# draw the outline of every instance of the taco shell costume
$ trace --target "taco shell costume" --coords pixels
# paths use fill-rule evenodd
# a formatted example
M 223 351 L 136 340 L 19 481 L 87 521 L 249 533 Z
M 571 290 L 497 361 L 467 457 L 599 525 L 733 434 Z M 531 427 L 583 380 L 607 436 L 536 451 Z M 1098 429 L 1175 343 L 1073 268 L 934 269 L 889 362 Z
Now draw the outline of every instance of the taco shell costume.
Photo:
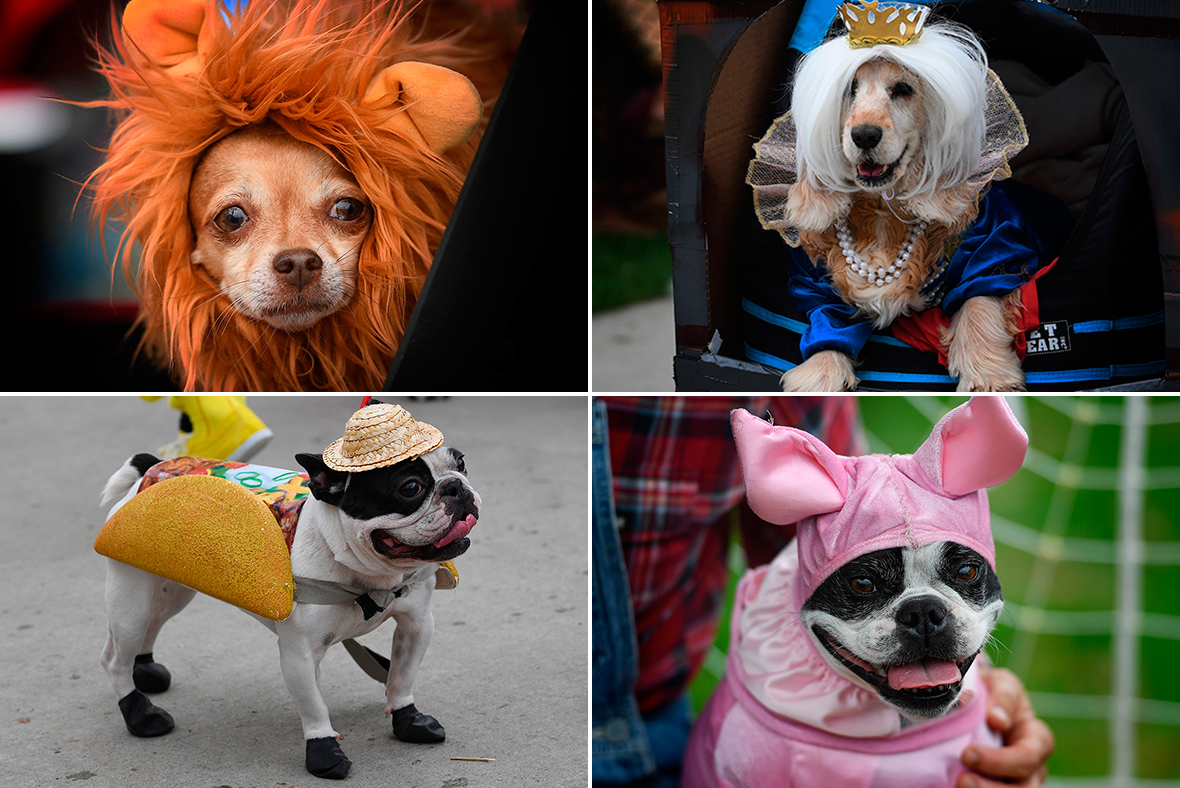
M 271 620 L 282 621 L 289 616 L 296 600 L 314 604 L 352 604 L 357 590 L 371 603 L 365 591 L 303 578 L 307 593 L 303 599 L 289 559 L 302 508 L 310 492 L 307 473 L 244 463 L 188 457 L 159 462 L 146 471 L 135 496 L 113 514 L 100 531 L 93 545 L 97 553 L 181 584 Z M 324 450 L 325 462 L 334 469 L 354 472 L 392 465 L 418 457 L 442 444 L 444 436 L 432 426 L 415 420 L 400 405 L 374 404 L 358 410 L 349 420 L 344 436 Z M 455 588 L 459 578 L 452 562 L 442 563 L 436 573 L 436 589 Z M 396 597 L 407 587 L 426 578 L 417 571 L 403 586 L 386 592 Z M 372 614 L 366 603 L 356 599 L 368 617 Z

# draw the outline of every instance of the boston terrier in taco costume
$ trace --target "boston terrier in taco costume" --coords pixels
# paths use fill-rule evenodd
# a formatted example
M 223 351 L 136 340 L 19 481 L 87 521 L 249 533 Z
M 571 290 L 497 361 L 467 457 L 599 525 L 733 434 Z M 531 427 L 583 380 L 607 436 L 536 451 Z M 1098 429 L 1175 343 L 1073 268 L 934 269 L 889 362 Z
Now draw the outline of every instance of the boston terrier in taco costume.
M 352 765 L 342 751 L 318 685 L 318 666 L 328 647 L 341 642 L 367 673 L 383 682 L 394 734 L 402 741 L 429 743 L 445 739 L 441 724 L 416 709 L 411 685 L 435 630 L 429 602 L 435 589 L 455 587 L 458 577 L 451 560 L 467 551 L 482 500 L 469 483 L 462 453 L 443 445 L 443 434 L 395 405 L 374 402 L 358 410 L 348 421 L 344 436 L 318 454 L 298 454 L 305 473 L 191 457 L 161 462 L 148 454 L 135 455 L 111 477 L 104 491 L 104 504 L 116 502 L 94 548 L 109 559 L 105 599 L 110 632 L 101 656 L 129 732 L 146 738 L 170 733 L 175 725 L 170 714 L 152 703 L 145 694 L 168 690 L 171 674 L 151 656 L 160 627 L 202 591 L 244 609 L 277 635 L 282 676 L 302 720 L 307 771 L 318 777 L 343 779 Z M 354 641 L 392 618 L 397 624 L 388 661 Z
M 766 788 L 902 786 L 924 788 L 952 786 L 963 767 L 959 756 L 969 744 L 999 745 L 998 737 L 986 724 L 986 687 L 972 668 L 1003 608 L 985 488 L 1005 481 L 1022 466 L 1028 439 L 1001 397 L 979 397 L 947 413 L 914 455 L 842 457 L 802 430 L 774 426 L 740 409 L 731 418 L 749 503 L 762 520 L 781 525 L 797 523 L 797 537 L 771 564 L 748 572 L 737 590 L 726 676 L 694 726 L 685 755 L 683 788 Z

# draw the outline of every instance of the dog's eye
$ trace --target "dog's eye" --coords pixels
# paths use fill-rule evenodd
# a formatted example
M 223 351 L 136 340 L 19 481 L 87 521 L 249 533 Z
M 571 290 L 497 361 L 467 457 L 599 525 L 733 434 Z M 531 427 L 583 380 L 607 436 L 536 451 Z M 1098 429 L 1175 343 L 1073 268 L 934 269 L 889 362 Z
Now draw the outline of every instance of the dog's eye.
M 849 96 L 854 99 L 858 90 L 859 85 L 857 80 L 853 79 L 850 85 L 849 90 Z
M 865 594 L 871 593 L 875 591 L 875 586 L 871 579 L 865 577 L 852 579 L 850 584 L 853 590 L 858 593 Z
M 914 88 L 909 83 L 903 82 L 899 82 L 891 89 L 891 97 L 895 99 L 907 97 L 914 95 Z
M 222 231 L 229 233 L 235 232 L 243 226 L 249 219 L 248 215 L 240 206 L 234 205 L 223 210 L 215 217 L 214 222 Z
M 345 198 L 335 202 L 329 214 L 331 218 L 349 222 L 358 220 L 364 215 L 365 207 L 364 203 L 358 200 L 350 198 Z
M 973 564 L 965 564 L 957 571 L 957 579 L 964 582 L 969 582 L 975 579 L 978 573 L 978 567 Z
M 399 495 L 408 498 L 416 497 L 422 490 L 422 486 L 417 480 L 409 480 L 401 485 L 398 490 Z

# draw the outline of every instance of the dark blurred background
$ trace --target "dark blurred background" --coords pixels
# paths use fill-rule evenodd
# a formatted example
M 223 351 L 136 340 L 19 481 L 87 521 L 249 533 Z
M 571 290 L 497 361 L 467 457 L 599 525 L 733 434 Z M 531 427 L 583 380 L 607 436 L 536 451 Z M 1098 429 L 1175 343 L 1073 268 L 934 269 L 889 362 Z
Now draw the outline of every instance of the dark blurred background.
M 0 0 L 0 226 L 7 253 L 8 280 L 2 290 L 7 359 L 18 373 L 7 388 L 17 390 L 169 389 L 171 382 L 145 364 L 131 365 L 135 341 L 125 339 L 135 313 L 135 298 L 120 275 L 113 280 L 97 235 L 89 230 L 88 202 L 79 199 L 79 185 L 101 160 L 100 149 L 109 134 L 107 113 L 45 100 L 52 97 L 80 101 L 103 98 L 106 84 L 90 71 L 91 39 L 110 35 L 112 4 L 109 0 Z M 133 370 L 130 376 L 104 382 L 114 368 Z M 119 233 L 107 233 L 112 244 Z
M 666 295 L 672 278 L 671 259 L 666 233 L 667 206 L 664 153 L 664 95 L 661 62 L 659 14 L 655 0 L 592 0 L 593 46 L 592 131 L 593 147 L 592 182 L 593 312 L 614 309 L 631 302 Z

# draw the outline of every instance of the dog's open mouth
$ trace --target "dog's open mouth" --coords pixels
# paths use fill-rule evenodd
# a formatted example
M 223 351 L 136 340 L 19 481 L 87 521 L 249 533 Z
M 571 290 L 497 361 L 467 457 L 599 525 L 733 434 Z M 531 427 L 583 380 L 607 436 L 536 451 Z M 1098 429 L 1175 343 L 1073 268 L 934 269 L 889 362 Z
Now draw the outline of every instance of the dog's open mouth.
M 831 654 L 854 673 L 884 696 L 893 698 L 903 702 L 908 706 L 939 706 L 956 698 L 967 671 L 978 653 L 962 659 L 943 659 L 928 657 L 901 664 L 890 665 L 869 663 L 853 654 L 819 626 L 815 626 L 812 631 Z
M 370 538 L 375 550 L 381 554 L 393 559 L 410 559 L 431 562 L 438 562 L 450 560 L 464 553 L 470 546 L 470 540 L 466 535 L 473 529 L 477 522 L 474 515 L 468 515 L 465 519 L 456 521 L 447 533 L 431 544 L 414 546 L 399 542 L 389 531 L 378 529 L 371 533 Z
M 867 187 L 876 187 L 884 185 L 892 180 L 896 170 L 904 158 L 908 149 L 908 145 L 893 163 L 886 165 L 870 161 L 862 161 L 857 164 L 857 179 L 860 184 Z

